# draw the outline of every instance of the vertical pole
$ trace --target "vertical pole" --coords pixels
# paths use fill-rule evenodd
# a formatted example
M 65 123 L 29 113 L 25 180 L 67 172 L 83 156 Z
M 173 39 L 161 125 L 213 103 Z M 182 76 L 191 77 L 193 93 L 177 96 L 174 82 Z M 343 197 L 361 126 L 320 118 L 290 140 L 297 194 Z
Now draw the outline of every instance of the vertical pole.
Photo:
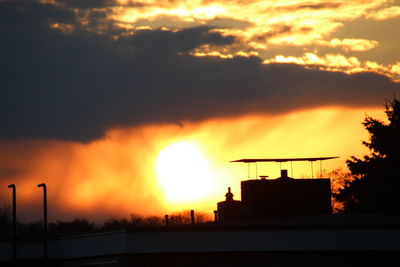
M 214 210 L 214 222 L 217 223 L 218 221 L 218 211 L 216 210 Z
M 248 164 L 248 179 L 250 179 L 250 163 L 246 163 Z
M 320 160 L 320 178 L 322 178 L 322 160 Z
M 12 215 L 13 219 L 12 232 L 12 253 L 14 264 L 16 261 L 16 188 L 15 184 L 12 184 L 8 185 L 8 188 L 12 188 Z
M 257 166 L 257 162 L 255 162 L 256 178 L 255 176 L 256 180 L 258 177 L 258 171 Z
M 43 235 L 44 241 L 43 245 L 44 253 L 44 262 L 47 263 L 48 257 L 48 247 L 47 228 L 47 193 L 46 184 L 44 183 L 36 185 L 39 187 L 43 187 L 43 207 L 44 211 L 43 215 L 44 223 L 44 231 Z
M 293 161 L 291 161 L 291 177 L 294 178 L 293 171 Z
M 189 211 L 191 212 L 191 224 L 194 225 L 195 224 L 194 211 L 194 210 Z
M 165 225 L 168 226 L 169 226 L 169 215 L 165 215 Z
M 311 165 L 311 178 L 313 178 L 313 161 L 310 161 Z

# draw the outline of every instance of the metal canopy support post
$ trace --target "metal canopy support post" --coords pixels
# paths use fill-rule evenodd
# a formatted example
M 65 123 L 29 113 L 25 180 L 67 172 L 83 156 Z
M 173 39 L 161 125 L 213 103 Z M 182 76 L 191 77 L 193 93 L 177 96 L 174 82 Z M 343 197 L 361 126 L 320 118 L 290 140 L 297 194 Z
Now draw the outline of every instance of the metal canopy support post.
M 311 165 L 311 178 L 315 178 L 313 176 L 313 161 L 310 161 Z
M 293 178 L 294 177 L 293 172 L 293 161 L 290 161 L 291 165 L 291 177 Z
M 322 178 L 322 162 L 320 159 L 320 178 Z

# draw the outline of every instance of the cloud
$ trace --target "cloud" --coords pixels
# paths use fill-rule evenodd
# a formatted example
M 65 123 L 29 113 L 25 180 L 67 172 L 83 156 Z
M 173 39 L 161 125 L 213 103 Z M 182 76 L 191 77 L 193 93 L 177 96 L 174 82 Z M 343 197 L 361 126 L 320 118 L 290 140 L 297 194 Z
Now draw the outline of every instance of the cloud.
M 0 66 L 2 85 L 0 93 L 0 139 L 9 140 L 33 138 L 69 140 L 87 142 L 103 137 L 106 131 L 111 128 L 163 122 L 177 123 L 188 120 L 200 120 L 221 116 L 235 116 L 247 113 L 275 113 L 328 105 L 347 105 L 351 106 L 380 105 L 384 99 L 400 89 L 398 85 L 386 77 L 371 73 L 349 74 L 308 69 L 294 64 L 263 64 L 261 58 L 255 56 L 226 58 L 214 57 L 194 57 L 189 52 L 201 46 L 222 47 L 229 46 L 235 39 L 231 36 L 222 34 L 209 27 L 198 27 L 174 31 L 156 30 L 137 31 L 115 39 L 106 34 L 97 34 L 83 29 L 73 13 L 55 6 L 18 2 L 0 2 L 0 11 L 3 19 L 2 23 L 9 26 L 0 28 L 0 48 L 2 60 Z M 56 21 L 75 25 L 74 31 L 64 32 L 51 27 Z
M 112 7 L 118 5 L 117 1 L 113 0 L 56 0 L 56 3 L 63 5 L 65 7 L 71 8 L 86 9 L 97 8 Z
M 333 2 L 323 2 L 319 3 L 302 3 L 291 5 L 287 5 L 276 7 L 275 10 L 287 12 L 291 12 L 304 9 L 312 10 L 331 9 L 335 9 L 340 7 L 341 5 L 341 3 Z
M 364 51 L 375 47 L 374 40 L 366 40 L 360 45 L 347 43 L 347 41 L 361 39 L 347 36 L 339 44 L 330 36 L 349 22 L 355 19 L 365 17 L 367 13 L 388 6 L 384 1 L 354 1 L 350 2 L 324 1 L 310 1 L 296 0 L 289 3 L 282 3 L 278 1 L 257 0 L 236 0 L 227 2 L 218 0 L 194 0 L 189 2 L 180 0 L 148 0 L 144 1 L 116 0 L 87 1 L 81 0 L 68 1 L 58 0 L 59 5 L 70 8 L 74 7 L 74 12 L 78 15 L 82 26 L 95 32 L 110 32 L 110 29 L 121 28 L 120 30 L 151 29 L 161 28 L 178 29 L 200 26 L 208 26 L 219 29 L 222 33 L 236 36 L 236 46 L 244 46 L 261 54 L 272 48 L 282 47 L 281 51 L 288 47 L 295 47 L 312 46 L 322 49 L 341 47 L 347 52 L 352 51 Z M 390 14 L 397 10 L 391 8 L 382 13 Z M 235 46 L 231 46 L 231 50 L 235 50 Z M 358 34 L 353 31 L 352 36 Z M 279 31 L 280 26 L 284 32 Z M 103 16 L 96 19 L 97 15 Z
M 359 51 L 357 52 L 367 51 L 374 48 L 378 46 L 378 42 L 373 40 L 361 39 L 353 39 L 349 38 L 341 39 L 335 38 L 329 41 L 323 40 L 322 40 L 315 42 L 318 44 L 322 46 L 335 47 L 340 47 L 348 51 Z
M 369 19 L 376 20 L 378 21 L 385 20 L 393 18 L 400 16 L 400 6 L 392 6 L 390 7 L 381 9 L 375 12 L 372 12 L 366 15 L 366 18 Z
M 303 65 L 309 68 L 324 70 L 344 72 L 348 74 L 352 74 L 366 72 L 371 72 L 389 77 L 394 81 L 399 82 L 400 80 L 399 62 L 392 64 L 384 65 L 374 61 L 366 60 L 368 61 L 363 61 L 354 56 L 347 57 L 340 54 L 327 54 L 323 56 L 319 56 L 318 54 L 308 52 L 299 57 L 290 56 L 276 55 L 273 59 L 265 59 L 264 63 L 268 64 L 275 63 L 289 63 Z
M 118 43 L 130 46 L 139 51 L 143 52 L 147 55 L 153 54 L 159 54 L 183 52 L 188 52 L 193 49 L 204 44 L 217 45 L 224 45 L 231 44 L 235 39 L 231 36 L 222 37 L 220 33 L 211 32 L 208 27 L 197 27 L 175 32 L 161 30 L 145 30 L 136 32 L 134 35 L 120 38 Z
M 237 20 L 229 18 L 216 18 L 208 20 L 202 21 L 192 20 L 194 21 L 184 21 L 178 16 L 172 16 L 160 15 L 153 18 L 140 19 L 136 21 L 133 25 L 137 27 L 147 27 L 155 29 L 162 28 L 180 29 L 194 27 L 205 26 L 205 23 L 209 27 L 213 28 L 226 29 L 244 29 L 252 25 L 246 21 Z
M 277 36 L 285 35 L 286 34 L 291 32 L 292 30 L 292 26 L 282 25 L 275 25 L 268 31 L 264 33 L 254 36 L 254 40 L 260 42 L 264 42 L 270 38 Z

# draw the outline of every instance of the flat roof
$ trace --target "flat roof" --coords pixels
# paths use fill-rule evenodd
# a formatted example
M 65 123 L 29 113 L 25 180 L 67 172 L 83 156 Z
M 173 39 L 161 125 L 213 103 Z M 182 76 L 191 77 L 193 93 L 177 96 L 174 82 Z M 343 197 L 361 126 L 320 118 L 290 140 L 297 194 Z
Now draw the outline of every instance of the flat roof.
M 231 161 L 229 162 L 241 162 L 245 163 L 264 162 L 278 162 L 297 161 L 319 161 L 333 159 L 338 158 L 340 157 L 308 157 L 306 158 L 273 158 L 255 159 L 242 159 Z

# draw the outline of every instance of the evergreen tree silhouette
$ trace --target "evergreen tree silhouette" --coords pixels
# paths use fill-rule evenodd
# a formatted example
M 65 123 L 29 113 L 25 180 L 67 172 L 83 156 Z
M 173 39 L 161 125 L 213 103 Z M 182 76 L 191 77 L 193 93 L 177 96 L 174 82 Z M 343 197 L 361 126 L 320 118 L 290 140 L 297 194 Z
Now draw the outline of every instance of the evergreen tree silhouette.
M 391 100 L 386 100 L 385 107 L 385 111 L 388 122 L 386 123 L 368 116 L 364 120 L 363 124 L 370 136 L 369 142 L 364 141 L 363 144 L 370 149 L 370 154 L 365 156 L 361 159 L 353 157 L 346 162 L 348 167 L 354 178 L 353 180 L 345 182 L 344 187 L 335 194 L 336 199 L 343 202 L 344 206 L 344 212 L 353 213 L 400 213 L 400 110 L 400 101 L 395 97 Z

